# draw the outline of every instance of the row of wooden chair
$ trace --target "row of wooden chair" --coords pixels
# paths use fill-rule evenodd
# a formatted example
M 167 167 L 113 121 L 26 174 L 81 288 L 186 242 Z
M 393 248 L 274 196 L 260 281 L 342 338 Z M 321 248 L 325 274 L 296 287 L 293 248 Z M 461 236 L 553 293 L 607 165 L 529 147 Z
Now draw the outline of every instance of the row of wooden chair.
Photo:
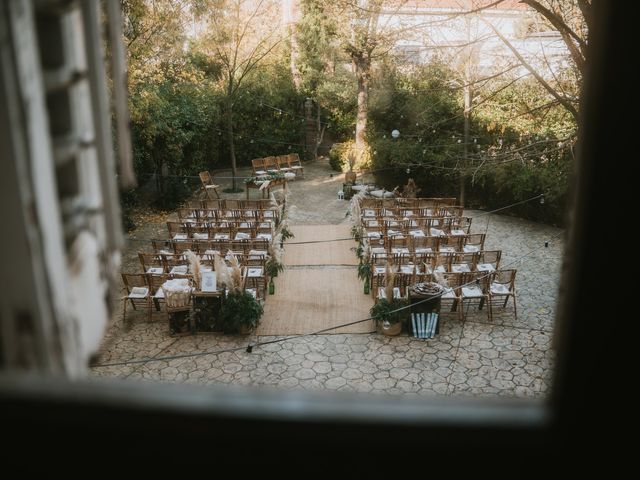
M 441 248 L 448 247 L 446 250 L 451 251 L 461 252 L 465 251 L 470 252 L 483 250 L 486 236 L 483 232 L 464 235 L 432 236 L 414 236 L 408 235 L 400 236 L 396 235 L 392 236 L 385 236 L 380 239 L 370 239 L 369 246 L 371 251 L 382 248 L 389 252 L 395 248 L 406 248 L 412 253 L 429 249 L 434 252 L 438 252 Z
M 200 209 L 206 210 L 211 209 L 227 210 L 244 209 L 251 210 L 278 209 L 279 207 L 273 204 L 272 200 L 268 199 L 204 199 L 202 200 L 189 200 L 185 203 L 183 208 Z
M 179 275 L 149 274 L 145 273 L 139 274 L 134 274 L 122 273 L 121 275 L 124 287 L 123 304 L 123 321 L 126 321 L 127 306 L 129 303 L 134 310 L 143 309 L 147 311 L 149 321 L 150 321 L 153 310 L 160 311 L 160 306 L 164 301 L 164 293 L 160 287 L 169 279 L 185 279 L 190 286 L 192 283 L 192 275 Z
M 179 208 L 177 212 L 179 220 L 183 222 L 216 221 L 232 220 L 271 221 L 275 221 L 279 216 L 279 208 L 255 209 L 211 209 Z
M 361 210 L 362 219 L 382 219 L 386 218 L 399 220 L 417 217 L 452 217 L 461 218 L 464 212 L 464 207 L 456 206 L 439 206 L 437 207 L 418 207 L 414 208 L 400 207 L 388 207 L 366 208 Z
M 395 197 L 397 198 L 383 198 L 383 199 L 364 197 L 355 197 L 359 199 L 361 209 L 370 208 L 381 208 L 385 207 L 390 208 L 437 208 L 441 206 L 454 206 L 458 204 L 456 198 L 450 197 L 439 198 L 437 197 L 411 198 Z
M 155 239 L 150 241 L 154 253 L 183 253 L 189 250 L 197 254 L 205 253 L 208 250 L 212 250 L 224 252 L 230 251 L 248 253 L 255 250 L 262 251 L 267 251 L 270 243 L 267 239 L 235 240 L 192 240 L 180 241 Z
M 420 253 L 394 252 L 372 253 L 370 260 L 373 272 L 382 272 L 388 263 L 396 270 L 408 272 L 414 269 L 420 272 L 431 273 L 438 272 L 491 271 L 499 269 L 502 254 L 500 250 L 486 250 L 472 253 L 458 252 L 430 252 Z M 406 267 L 411 267 L 408 271 Z
M 182 253 L 155 253 L 139 252 L 138 255 L 143 273 L 157 275 L 161 274 L 182 275 L 189 273 L 189 261 L 186 255 Z M 214 259 L 216 253 L 228 262 L 231 258 L 228 252 L 231 252 L 237 259 L 241 266 L 245 266 L 264 267 L 267 255 L 267 250 L 256 250 L 251 252 L 237 251 L 229 251 L 225 252 L 216 250 L 210 250 L 199 255 L 201 265 L 211 270 L 215 271 L 215 266 Z
M 418 217 L 408 220 L 385 219 L 379 220 L 364 220 L 363 225 L 366 231 L 377 232 L 381 232 L 384 234 L 388 231 L 409 234 L 413 231 L 413 235 L 429 235 L 434 236 L 451 234 L 458 235 L 469 233 L 471 228 L 471 221 L 467 222 L 465 218 L 447 217 Z
M 159 312 L 165 304 L 165 294 L 162 288 L 166 281 L 173 279 L 184 279 L 190 289 L 194 288 L 193 275 L 145 274 L 133 274 L 123 273 L 122 275 L 124 293 L 122 298 L 123 302 L 123 322 L 126 322 L 127 306 L 129 305 L 135 310 L 146 310 L 148 321 L 151 321 L 153 311 Z M 251 292 L 260 300 L 264 300 L 267 286 L 266 279 L 264 275 L 257 277 L 248 275 L 248 270 L 244 268 L 243 275 L 243 287 L 246 291 Z
M 450 305 L 450 312 L 457 312 L 461 321 L 466 318 L 465 306 L 469 309 L 473 304 L 477 304 L 479 310 L 486 306 L 487 317 L 490 322 L 493 316 L 493 309 L 497 307 L 506 308 L 510 299 L 513 301 L 513 308 L 514 316 L 517 320 L 517 305 L 515 285 L 515 281 L 517 270 L 513 269 L 495 270 L 491 273 L 477 272 L 448 272 L 443 274 L 448 286 L 441 297 L 441 311 Z M 433 275 L 425 274 L 409 274 L 399 273 L 394 275 L 393 284 L 394 296 L 401 298 L 407 298 L 409 287 L 420 282 L 434 281 Z M 385 297 L 386 276 L 382 273 L 373 277 L 371 285 L 371 290 L 376 302 Z
M 265 239 L 271 241 L 273 237 L 273 228 L 270 226 L 261 226 L 257 227 L 248 225 L 243 227 L 238 225 L 216 226 L 212 226 L 204 224 L 195 225 L 176 222 L 167 222 L 169 234 L 169 238 L 176 241 L 185 240 L 246 240 Z
M 252 159 L 252 167 L 254 176 L 261 176 L 276 172 L 290 172 L 294 173 L 298 176 L 304 174 L 304 170 L 299 157 L 297 153 L 291 153 L 291 154 Z

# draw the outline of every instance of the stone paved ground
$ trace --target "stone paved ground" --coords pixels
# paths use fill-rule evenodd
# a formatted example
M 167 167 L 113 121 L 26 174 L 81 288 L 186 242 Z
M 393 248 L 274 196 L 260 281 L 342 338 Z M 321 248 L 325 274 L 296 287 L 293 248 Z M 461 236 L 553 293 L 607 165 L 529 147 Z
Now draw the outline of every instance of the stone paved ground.
M 478 211 L 468 211 L 474 218 L 472 231 L 484 231 L 489 217 L 486 249 L 503 249 L 502 266 L 517 268 L 518 316 L 516 321 L 511 310 L 495 314 L 490 324 L 484 314 L 469 314 L 464 324 L 454 315 L 444 316 L 439 335 L 433 340 L 418 340 L 407 336 L 389 337 L 375 334 L 327 335 L 289 338 L 281 342 L 255 347 L 250 354 L 244 350 L 250 342 L 275 340 L 276 337 L 235 336 L 210 334 L 180 337 L 170 337 L 165 312 L 156 314 L 150 323 L 143 314 L 131 314 L 123 326 L 121 315 L 116 315 L 106 334 L 98 363 L 113 363 L 155 357 L 158 361 L 92 368 L 92 375 L 158 381 L 210 384 L 232 384 L 270 386 L 289 389 L 320 389 L 397 394 L 540 396 L 548 392 L 553 364 L 551 341 L 562 248 L 562 235 L 559 229 L 502 215 L 484 215 Z M 319 224 L 344 222 L 348 202 L 337 200 L 337 194 L 342 182 L 342 175 L 332 177 L 325 161 L 305 167 L 306 179 L 291 184 L 291 223 Z M 163 232 L 161 223 L 157 222 L 140 228 L 131 235 L 139 238 Z M 124 256 L 125 267 L 136 268 L 134 259 L 139 243 L 133 242 Z M 205 355 L 183 356 L 201 352 L 219 352 Z

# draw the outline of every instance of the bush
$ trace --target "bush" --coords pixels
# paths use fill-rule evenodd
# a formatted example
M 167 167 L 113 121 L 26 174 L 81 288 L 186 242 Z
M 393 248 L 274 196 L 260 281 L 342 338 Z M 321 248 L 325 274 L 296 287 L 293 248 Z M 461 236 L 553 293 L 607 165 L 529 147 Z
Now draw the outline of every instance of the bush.
M 371 167 L 371 156 L 369 148 L 359 156 L 356 150 L 354 141 L 348 141 L 346 142 L 333 144 L 329 154 L 330 164 L 334 170 L 346 172 L 349 171 L 360 171 L 360 170 Z
M 160 187 L 159 193 L 154 203 L 155 206 L 161 209 L 170 210 L 177 208 L 192 194 L 192 188 L 190 187 L 188 178 L 172 177 L 160 177 L 159 181 Z
M 338 143 L 334 143 L 331 148 L 329 154 L 329 163 L 331 167 L 334 171 L 343 172 L 343 160 L 341 155 L 342 149 L 344 144 Z
M 136 225 L 132 217 L 132 212 L 137 204 L 138 200 L 137 190 L 132 189 L 121 193 L 120 198 L 122 214 L 122 225 L 125 231 L 130 231 L 136 228 Z
M 221 320 L 224 327 L 224 331 L 230 333 L 239 333 L 242 329 L 249 328 L 247 329 L 256 328 L 263 313 L 263 306 L 249 293 L 243 290 L 241 291 L 233 291 L 228 294 L 223 304 L 221 312 Z

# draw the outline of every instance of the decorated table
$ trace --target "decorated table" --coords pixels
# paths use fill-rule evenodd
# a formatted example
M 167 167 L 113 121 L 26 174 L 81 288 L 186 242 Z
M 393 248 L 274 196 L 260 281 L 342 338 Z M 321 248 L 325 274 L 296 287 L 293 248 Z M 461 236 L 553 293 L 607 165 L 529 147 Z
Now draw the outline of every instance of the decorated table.
M 281 186 L 286 193 L 287 180 L 284 174 L 280 173 L 274 173 L 266 175 L 254 177 L 245 178 L 246 198 L 249 199 L 249 195 L 250 189 L 257 189 L 262 192 L 262 198 L 269 198 L 271 188 Z

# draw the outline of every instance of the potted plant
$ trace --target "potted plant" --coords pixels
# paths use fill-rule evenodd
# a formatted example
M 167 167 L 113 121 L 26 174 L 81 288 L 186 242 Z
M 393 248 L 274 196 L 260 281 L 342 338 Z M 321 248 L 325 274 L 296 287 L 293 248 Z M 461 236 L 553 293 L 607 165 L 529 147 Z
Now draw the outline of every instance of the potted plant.
M 407 301 L 404 299 L 395 299 L 389 300 L 385 299 L 379 299 L 377 303 L 371 308 L 370 313 L 380 330 L 386 335 L 394 336 L 400 334 L 402 329 L 402 322 L 406 314 L 406 310 L 395 311 L 407 305 Z
M 245 334 L 256 328 L 263 313 L 263 307 L 250 293 L 243 290 L 233 290 L 228 293 L 223 305 L 220 316 L 224 329 L 225 333 L 238 333 Z

